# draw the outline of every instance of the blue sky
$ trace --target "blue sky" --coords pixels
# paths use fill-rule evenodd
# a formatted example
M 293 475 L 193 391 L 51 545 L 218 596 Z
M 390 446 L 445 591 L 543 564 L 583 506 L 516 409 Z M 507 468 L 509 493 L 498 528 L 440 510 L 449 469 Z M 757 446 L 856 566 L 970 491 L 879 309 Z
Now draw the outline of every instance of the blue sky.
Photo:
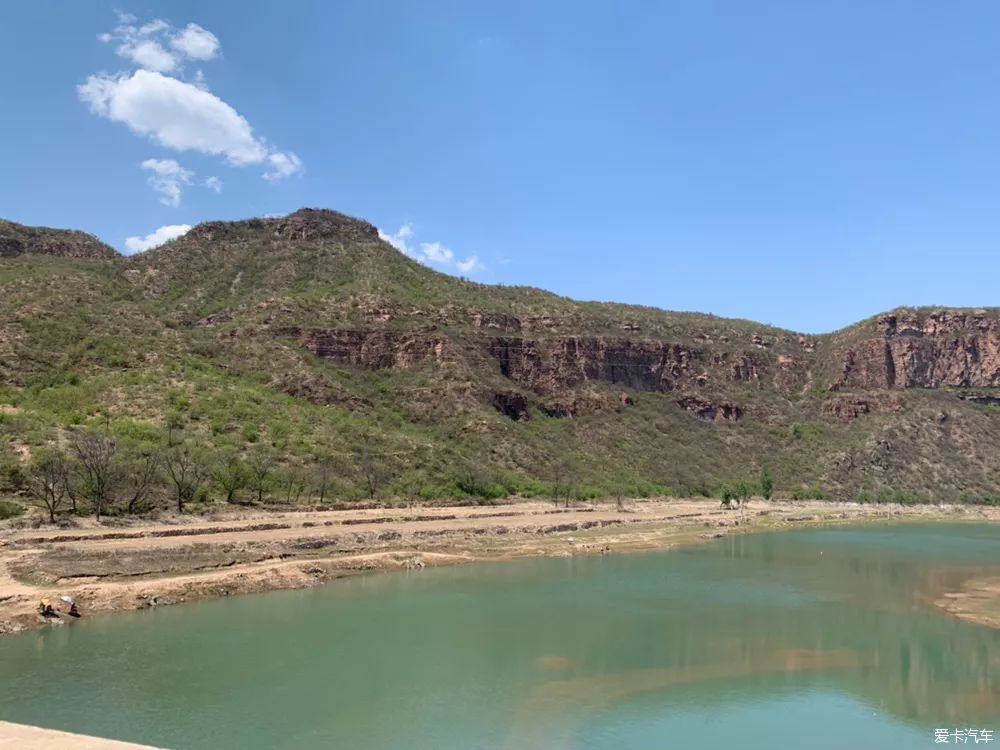
M 900 304 L 995 305 L 1000 222 L 1000 6 L 993 2 L 563 2 L 297 2 L 6 3 L 0 13 L 0 75 L 4 90 L 0 124 L 0 216 L 28 224 L 82 228 L 120 249 L 141 247 L 160 228 L 292 211 L 301 206 L 330 207 L 368 219 L 434 268 L 492 283 L 531 284 L 581 299 L 611 300 L 748 318 L 808 332 L 829 331 Z

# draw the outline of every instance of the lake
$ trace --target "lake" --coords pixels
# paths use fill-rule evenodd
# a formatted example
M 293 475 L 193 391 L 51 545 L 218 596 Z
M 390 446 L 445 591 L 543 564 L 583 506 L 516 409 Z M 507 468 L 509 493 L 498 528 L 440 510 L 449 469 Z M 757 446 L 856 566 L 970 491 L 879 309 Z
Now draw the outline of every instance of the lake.
M 1000 526 L 904 524 L 735 536 L 667 552 L 530 560 L 357 577 L 314 589 L 222 600 L 87 620 L 0 640 L 0 719 L 173 748 L 803 748 L 935 748 L 934 729 L 989 729 L 1000 737 L 1000 631 L 954 620 L 929 605 L 937 594 L 956 589 L 967 576 L 1000 572 Z

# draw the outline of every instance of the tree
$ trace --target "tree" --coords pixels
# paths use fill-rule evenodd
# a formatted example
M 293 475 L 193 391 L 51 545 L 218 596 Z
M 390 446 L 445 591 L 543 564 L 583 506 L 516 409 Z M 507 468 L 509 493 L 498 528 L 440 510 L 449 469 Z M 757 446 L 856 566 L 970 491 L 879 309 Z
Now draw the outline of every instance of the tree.
M 184 418 L 182 413 L 176 409 L 171 409 L 166 416 L 166 444 L 169 449 L 176 444 L 175 434 L 184 428 Z
M 355 462 L 369 499 L 374 499 L 378 494 L 386 477 L 386 472 L 379 456 L 367 445 L 355 451 Z
M 553 497 L 553 503 L 558 506 L 560 497 L 565 497 L 565 504 L 568 509 L 570 502 L 570 489 L 568 480 L 569 470 L 565 462 L 558 460 L 553 464 L 552 471 L 552 480 L 551 489 Z
M 740 503 L 741 505 L 749 500 L 753 494 L 753 485 L 749 482 L 745 480 L 741 480 L 736 484 L 735 491 L 736 498 Z
M 71 443 L 77 462 L 77 470 L 80 480 L 79 486 L 81 494 L 91 501 L 97 521 L 100 522 L 102 515 L 114 501 L 114 494 L 120 478 L 120 467 L 117 459 L 118 445 L 116 439 L 108 432 L 99 432 L 88 430 L 81 430 L 74 434 Z
M 731 508 L 735 495 L 733 488 L 729 484 L 722 486 L 721 493 L 721 505 L 727 508 Z
M 766 500 L 770 500 L 773 494 L 774 485 L 771 474 L 767 467 L 764 467 L 761 472 L 760 479 L 760 484 L 761 496 Z
M 224 493 L 226 502 L 231 503 L 237 502 L 237 494 L 250 483 L 250 469 L 234 454 L 230 454 L 219 463 L 214 472 L 213 477 Z
M 270 486 L 270 478 L 274 468 L 274 458 L 262 449 L 258 449 L 251 453 L 247 463 L 249 474 L 248 486 L 256 495 L 258 504 L 262 503 L 264 494 Z
M 160 479 L 161 457 L 157 450 L 147 449 L 133 455 L 127 465 L 125 484 L 127 488 L 126 493 L 126 510 L 130 515 L 145 509 L 146 501 L 150 492 Z
M 34 503 L 48 512 L 50 523 L 55 523 L 55 515 L 68 495 L 69 483 L 69 467 L 64 455 L 57 451 L 50 451 L 36 455 L 29 468 L 26 479 L 26 488 Z
M 623 485 L 620 483 L 616 483 L 612 492 L 618 512 L 625 512 L 625 493 Z
M 324 503 L 327 494 L 332 484 L 336 472 L 332 460 L 328 459 L 321 459 L 316 464 L 313 470 L 312 477 L 312 488 L 316 493 L 320 504 Z
M 198 452 L 186 443 L 180 443 L 167 450 L 164 457 L 164 463 L 174 488 L 178 513 L 183 512 L 184 503 L 195 498 L 204 483 L 211 474 L 211 467 Z
M 745 506 L 749 501 L 753 494 L 753 487 L 751 483 L 741 479 L 734 487 L 734 497 L 739 503 L 741 517 L 745 515 Z
M 284 500 L 286 504 L 298 503 L 302 493 L 307 487 L 307 482 L 302 479 L 300 472 L 290 469 L 284 473 L 283 479 L 285 490 L 285 496 Z
M 721 494 L 722 505 L 730 509 L 735 501 L 742 510 L 745 503 L 748 502 L 753 493 L 753 488 L 751 484 L 743 479 L 734 483 L 722 485 Z

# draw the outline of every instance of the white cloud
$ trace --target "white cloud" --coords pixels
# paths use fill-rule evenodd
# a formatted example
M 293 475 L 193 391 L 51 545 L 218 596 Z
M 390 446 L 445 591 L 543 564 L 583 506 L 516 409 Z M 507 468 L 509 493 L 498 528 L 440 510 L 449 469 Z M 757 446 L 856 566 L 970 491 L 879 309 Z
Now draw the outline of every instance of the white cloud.
M 106 43 L 114 41 L 120 42 L 115 53 L 142 68 L 163 73 L 172 72 L 182 67 L 184 60 L 208 61 L 216 57 L 220 47 L 219 39 L 211 32 L 191 22 L 183 30 L 178 30 L 162 19 L 156 19 L 141 26 L 136 26 L 136 17 L 129 14 L 118 14 L 118 27 L 111 32 L 100 34 L 99 40 Z
M 150 36 L 170 29 L 170 25 L 161 19 L 154 19 L 154 20 L 142 26 L 138 29 L 138 36 Z M 131 19 L 131 23 L 135 22 L 135 18 L 134 15 Z
M 191 59 L 205 61 L 213 59 L 217 54 L 220 46 L 219 39 L 212 33 L 194 23 L 189 23 L 184 30 L 171 37 L 170 45 L 181 54 Z
M 457 261 L 455 265 L 460 272 L 468 274 L 485 268 L 476 255 L 472 255 L 465 259 L 466 260 Z
M 169 206 L 176 207 L 180 205 L 182 194 L 182 186 L 190 184 L 194 173 L 180 165 L 177 161 L 170 159 L 147 159 L 141 163 L 141 167 L 152 172 L 147 181 L 152 188 L 161 195 L 160 202 Z
M 271 171 L 267 172 L 263 175 L 265 179 L 272 182 L 276 182 L 303 171 L 302 164 L 298 156 L 292 152 L 285 153 L 281 152 L 272 152 L 267 159 L 272 167 Z
M 157 42 L 150 39 L 133 43 L 126 43 L 120 46 L 117 51 L 119 55 L 131 60 L 142 68 L 163 73 L 174 71 L 178 66 L 178 60 Z
M 157 247 L 184 235 L 192 228 L 189 224 L 162 226 L 144 237 L 134 236 L 128 237 L 125 241 L 125 248 L 129 254 L 141 252 Z
M 250 125 L 235 109 L 213 94 L 194 85 L 149 70 L 137 70 L 133 74 L 114 77 L 101 74 L 91 76 L 77 89 L 81 100 L 89 104 L 93 112 L 108 119 L 125 124 L 135 133 L 148 136 L 161 145 L 179 151 L 191 150 L 212 155 L 223 155 L 234 165 L 260 163 L 268 156 L 268 150 L 262 141 L 254 137 Z
M 378 229 L 379 238 L 391 245 L 399 251 L 416 260 L 427 265 L 433 264 L 445 267 L 453 267 L 462 273 L 467 274 L 486 269 L 484 265 L 480 262 L 477 256 L 473 255 L 461 260 L 457 260 L 453 251 L 439 242 L 421 242 L 418 249 L 411 245 L 410 240 L 415 236 L 411 224 L 404 224 L 394 235 Z
M 159 18 L 138 27 L 135 16 L 118 14 L 118 27 L 98 37 L 104 42 L 118 41 L 117 53 L 139 69 L 115 74 L 102 73 L 89 76 L 77 89 L 78 96 L 95 114 L 126 125 L 136 134 L 148 137 L 160 145 L 180 152 L 191 151 L 223 157 L 233 166 L 266 165 L 267 169 L 262 176 L 270 182 L 277 182 L 303 171 L 302 160 L 292 151 L 279 151 L 255 134 L 250 124 L 236 109 L 209 90 L 202 71 L 197 69 L 191 81 L 183 72 L 184 61 L 207 61 L 218 57 L 220 40 L 211 32 L 192 22 L 180 31 Z
M 454 258 L 454 252 L 437 241 L 430 243 L 421 243 L 420 247 L 424 258 L 431 262 L 442 264 L 448 264 L 452 262 Z
M 378 228 L 378 234 L 381 239 L 391 245 L 398 250 L 411 257 L 415 255 L 413 251 L 409 246 L 407 240 L 413 236 L 413 231 L 411 225 L 405 223 L 396 234 L 389 234 Z
M 219 194 L 222 190 L 223 184 L 220 178 L 214 176 L 210 176 L 204 180 L 204 186 L 209 189 Z

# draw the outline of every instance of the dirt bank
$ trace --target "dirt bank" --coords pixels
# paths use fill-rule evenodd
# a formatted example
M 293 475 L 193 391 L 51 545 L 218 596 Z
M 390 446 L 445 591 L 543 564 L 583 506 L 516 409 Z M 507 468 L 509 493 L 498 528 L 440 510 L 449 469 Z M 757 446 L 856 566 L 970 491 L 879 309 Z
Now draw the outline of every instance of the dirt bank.
M 72 748 L 76 750 L 156 750 L 149 746 L 104 739 L 0 721 L 0 749 L 23 750 L 54 750 L 58 748 Z
M 485 507 L 431 507 L 276 513 L 233 512 L 209 520 L 203 517 L 178 517 L 165 522 L 109 527 L 86 522 L 73 529 L 44 528 L 0 531 L 0 634 L 50 625 L 34 611 L 40 598 L 75 597 L 86 616 L 232 595 L 310 586 L 366 571 L 410 569 L 516 557 L 597 554 L 669 547 L 736 533 L 814 525 L 885 520 L 1000 520 L 1000 509 L 878 506 L 823 502 L 754 502 L 744 511 L 721 509 L 717 500 L 631 500 L 620 509 L 609 503 L 557 509 L 551 504 L 527 502 Z

